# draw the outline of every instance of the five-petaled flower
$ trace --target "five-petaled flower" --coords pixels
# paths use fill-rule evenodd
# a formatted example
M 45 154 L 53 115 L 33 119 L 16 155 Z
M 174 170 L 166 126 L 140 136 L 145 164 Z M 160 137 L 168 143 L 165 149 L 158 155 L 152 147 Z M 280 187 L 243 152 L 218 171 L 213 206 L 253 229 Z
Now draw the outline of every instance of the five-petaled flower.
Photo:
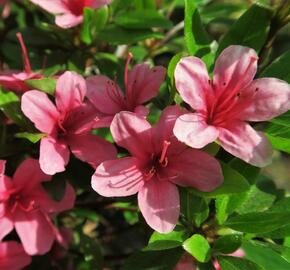
M 11 270 L 16 270 L 23 269 L 23 268 L 31 263 L 31 257 L 27 254 L 25 252 L 21 244 L 18 243 L 14 241 L 9 241 L 5 242 L 0 242 L 0 269 Z
M 89 7 L 87 8 L 97 9 L 105 5 L 110 4 L 112 0 L 31 0 L 29 1 L 39 6 L 48 12 L 54 14 L 56 17 L 55 22 L 59 27 L 64 28 L 71 28 L 82 23 L 83 19 L 83 14 L 84 8 Z
M 87 82 L 88 91 L 87 96 L 98 111 L 98 116 L 100 120 L 98 123 L 98 127 L 109 127 L 115 115 L 116 114 L 122 111 L 129 111 L 134 112 L 140 115 L 147 116 L 149 110 L 144 106 L 142 104 L 151 99 L 157 95 L 160 87 L 165 78 L 166 73 L 166 69 L 161 66 L 151 68 L 146 64 L 136 64 L 129 73 L 129 64 L 131 57 L 129 53 L 126 65 L 124 75 L 125 95 L 116 83 L 105 76 L 101 75 L 94 76 L 87 78 L 86 82 Z
M 142 117 L 130 112 L 121 112 L 116 115 L 111 125 L 111 132 L 116 143 L 120 146 L 128 150 L 132 156 L 103 162 L 97 169 L 92 178 L 92 187 L 98 193 L 104 196 L 127 196 L 138 193 L 138 203 L 141 211 L 147 223 L 155 230 L 164 233 L 173 230 L 178 220 L 180 208 L 179 195 L 176 185 L 195 188 L 202 191 L 212 191 L 223 182 L 223 175 L 218 161 L 206 153 L 201 151 L 189 148 L 184 144 L 179 142 L 173 135 L 173 126 L 177 117 L 184 113 L 178 106 L 171 106 L 164 110 L 158 123 L 153 127 Z
M 95 167 L 105 160 L 115 158 L 116 154 L 116 150 L 112 144 L 98 136 L 91 134 L 91 130 L 96 123 L 95 119 L 96 115 L 95 108 L 88 102 L 84 102 L 86 91 L 86 87 L 85 80 L 79 75 L 73 72 L 66 72 L 58 78 L 56 89 L 56 107 L 50 100 L 46 94 L 42 92 L 34 90 L 26 92 L 22 97 L 21 109 L 24 113 L 35 125 L 37 129 L 47 135 L 41 139 L 40 148 L 40 156 L 39 160 L 41 169 L 47 174 L 53 175 L 58 172 L 64 171 L 70 156 L 69 148 L 74 155 L 81 160 L 87 162 Z
M 2 85 L 5 89 L 14 91 L 20 93 L 27 91 L 30 89 L 25 83 L 26 80 L 35 79 L 39 79 L 43 76 L 42 75 L 37 73 L 34 73 L 31 68 L 27 50 L 25 45 L 21 34 L 17 33 L 16 35 L 18 39 L 21 46 L 22 51 L 22 55 L 24 63 L 25 70 L 23 72 L 15 71 L 0 72 L 0 85 Z
M 271 159 L 272 148 L 266 137 L 261 133 L 254 130 L 246 121 L 267 121 L 289 110 L 290 108 L 290 88 L 289 84 L 281 80 L 273 78 L 264 78 L 253 80 L 257 70 L 257 62 L 258 58 L 254 50 L 246 47 L 238 46 L 230 46 L 224 50 L 218 58 L 215 65 L 213 80 L 210 80 L 205 64 L 198 58 L 191 56 L 183 58 L 177 65 L 175 72 L 175 76 L 176 86 L 183 100 L 191 106 L 196 112 L 185 114 L 177 119 L 174 129 L 174 133 L 179 140 L 194 148 L 201 148 L 217 139 L 222 147 L 231 154 L 255 166 L 264 166 L 268 164 Z
M 66 210 L 71 209 L 74 205 L 75 197 L 75 193 L 71 185 L 67 184 L 63 199 L 59 202 L 52 200 L 43 187 L 41 182 L 49 181 L 52 177 L 43 173 L 39 166 L 38 161 L 33 159 L 26 159 L 17 169 L 12 179 L 4 175 L 5 167 L 5 161 L 0 161 L 0 241 L 15 228 L 26 252 L 31 255 L 39 254 L 43 254 L 49 251 L 55 239 L 61 237 L 57 229 L 51 220 L 52 215 L 57 214 Z

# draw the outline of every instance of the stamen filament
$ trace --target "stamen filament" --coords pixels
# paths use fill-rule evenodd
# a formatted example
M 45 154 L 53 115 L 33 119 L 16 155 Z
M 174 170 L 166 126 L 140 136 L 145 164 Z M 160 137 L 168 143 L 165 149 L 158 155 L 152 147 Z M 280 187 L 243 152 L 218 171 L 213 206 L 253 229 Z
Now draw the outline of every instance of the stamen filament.
M 163 146 L 161 156 L 159 160 L 159 164 L 160 163 L 162 164 L 165 160 L 166 162 L 166 156 L 168 149 L 168 148 L 171 143 L 170 142 L 165 140 L 163 143 Z M 167 162 L 168 164 L 168 161 Z
M 30 73 L 32 73 L 32 70 L 30 64 L 27 50 L 21 34 L 19 31 L 16 35 L 20 44 L 22 51 L 22 55 L 25 67 L 25 72 L 29 74 Z

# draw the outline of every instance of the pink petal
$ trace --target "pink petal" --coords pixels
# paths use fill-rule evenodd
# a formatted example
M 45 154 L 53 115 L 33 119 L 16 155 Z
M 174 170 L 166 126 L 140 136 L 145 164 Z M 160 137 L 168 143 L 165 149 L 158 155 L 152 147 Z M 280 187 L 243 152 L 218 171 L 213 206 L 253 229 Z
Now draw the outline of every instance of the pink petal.
M 8 191 L 8 190 L 13 188 L 12 180 L 8 177 L 4 175 L 1 177 L 0 178 L 0 202 L 4 195 L 4 199 L 6 196 L 6 191 Z
M 55 23 L 60 27 L 66 29 L 74 27 L 82 23 L 83 19 L 83 15 L 75 15 L 71 13 L 64 13 L 66 14 L 56 16 Z
M 41 209 L 48 213 L 52 214 L 56 213 L 60 213 L 67 210 L 71 209 L 74 207 L 75 199 L 76 196 L 73 187 L 69 184 L 67 184 L 63 198 L 59 201 L 55 201 L 51 199 L 51 198 L 44 189 L 44 188 L 40 187 L 40 189 L 39 189 L 31 195 L 30 194 L 30 199 L 36 201 L 38 205 L 40 205 Z
M 31 257 L 25 253 L 25 252 L 21 244 L 18 243 L 13 241 L 8 241 L 10 242 L 4 242 L 0 243 L 0 269 L 10 270 L 14 270 L 23 269 L 23 268 L 31 263 Z
M 56 92 L 55 94 L 57 107 L 60 112 L 68 112 L 82 105 L 84 98 L 86 94 L 86 85 L 85 81 L 83 77 L 74 72 L 67 71 L 57 79 Z
M 112 197 L 116 196 L 118 197 L 129 196 L 137 193 L 144 184 L 144 178 L 142 173 L 139 168 L 139 162 L 136 158 L 132 157 L 126 157 L 124 158 L 118 159 L 104 162 L 98 166 L 92 178 L 92 188 L 98 193 L 103 196 L 108 197 Z
M 130 112 L 122 112 L 117 114 L 112 122 L 111 127 L 111 132 L 113 137 L 115 141 L 118 145 L 127 149 L 133 156 L 140 157 L 146 157 L 152 153 L 151 136 L 151 125 L 142 117 Z
M 86 79 L 87 87 L 87 96 L 94 106 L 102 113 L 113 116 L 117 113 L 123 110 L 122 102 L 124 102 L 124 96 L 121 90 L 118 85 L 117 85 L 111 80 L 107 77 L 102 75 L 96 75 L 98 76 L 93 76 Z
M 197 110 L 201 110 L 205 111 L 207 106 L 206 101 L 209 95 L 212 95 L 212 90 L 208 73 L 205 65 L 202 60 L 196 57 L 191 56 L 185 57 L 180 60 L 176 67 L 174 75 L 176 87 L 181 96 L 184 101 L 190 105 L 193 109 Z
M 96 125 L 97 121 L 97 112 L 94 106 L 89 102 L 85 102 L 80 106 L 76 108 L 72 111 L 70 111 L 65 120 L 65 126 L 68 131 L 72 134 L 81 134 L 85 132 L 89 132 Z
M 169 163 L 167 168 L 167 172 L 168 176 L 172 176 L 171 181 L 178 185 L 188 187 L 192 187 L 197 189 L 201 191 L 207 192 L 211 191 L 215 189 L 223 183 L 223 176 L 221 168 L 218 161 L 207 153 L 197 150 L 188 148 L 181 153 L 176 154 L 178 155 L 168 157 Z
M 221 92 L 225 93 L 228 92 L 232 92 L 236 90 L 242 89 L 251 83 L 256 73 L 257 69 L 257 63 L 258 57 L 256 53 L 253 49 L 246 47 L 235 45 L 226 48 L 220 55 L 217 60 L 215 64 L 213 80 L 214 86 L 217 92 Z
M 45 93 L 36 90 L 32 90 L 25 93 L 22 97 L 21 104 L 21 108 L 24 114 L 34 123 L 36 128 L 42 132 L 50 134 L 54 129 L 59 117 L 59 113 L 54 105 Z
M 130 104 L 135 107 L 135 106 L 143 103 L 151 99 L 157 95 L 160 87 L 163 82 L 164 82 L 166 74 L 166 69 L 161 66 L 154 67 L 150 69 L 150 67 L 146 64 L 139 64 L 134 66 L 132 70 L 129 73 L 128 80 L 127 93 L 128 93 L 127 97 Z
M 30 255 L 42 255 L 48 252 L 51 248 L 55 238 L 53 229 L 50 223 L 45 215 L 41 211 L 37 211 L 25 212 L 20 210 L 16 210 L 14 214 L 14 222 L 16 231 L 21 241 L 26 252 Z
M 142 187 L 138 194 L 138 204 L 141 211 L 148 225 L 155 230 L 161 233 L 167 233 L 173 230 L 178 220 L 180 210 L 179 195 L 177 187 L 173 184 L 167 181 L 160 181 L 152 179 Z
M 202 115 L 195 113 L 191 113 L 189 114 L 185 114 L 179 117 L 176 121 L 173 131 L 175 136 L 182 142 L 194 148 L 202 148 L 208 144 L 216 140 L 219 133 L 217 128 L 206 123 L 205 119 Z
M 174 135 L 173 134 L 173 128 L 178 117 L 182 115 L 187 112 L 187 111 L 176 105 L 177 106 L 170 106 L 164 109 L 160 117 L 158 122 L 154 127 L 152 130 L 154 147 L 155 147 L 155 152 L 156 152 L 160 151 L 162 147 L 165 140 L 167 141 L 171 140 Z
M 270 78 L 264 78 L 255 80 L 249 85 L 245 91 L 248 97 L 250 103 L 247 107 L 245 111 L 241 113 L 241 117 L 246 120 L 251 121 L 267 121 L 289 110 L 290 110 L 290 86 L 288 83 L 278 79 Z
M 134 110 L 134 113 L 138 114 L 140 116 L 145 118 L 145 120 L 148 115 L 150 111 L 149 108 L 146 107 L 142 105 L 139 105 L 141 106 L 137 106 Z
M 219 128 L 220 133 L 219 136 L 219 140 L 221 145 L 226 151 L 239 158 L 255 166 L 259 167 L 263 167 L 267 165 L 271 162 L 272 153 L 272 149 L 271 145 L 267 139 L 263 134 L 256 131 L 248 124 L 243 122 L 237 121 L 231 123 L 225 128 Z
M 14 227 L 13 223 L 10 218 L 9 218 L 6 216 L 1 216 L 0 219 L 0 242 L 2 241 L 4 237 L 10 233 L 13 229 Z M 1 258 L 0 260 L 1 261 Z M 0 264 L 1 266 L 1 263 Z
M 28 159 L 24 160 L 18 167 L 13 177 L 13 182 L 15 186 L 16 187 L 25 189 L 22 191 L 25 192 L 29 194 L 33 188 L 41 183 L 42 182 L 51 180 L 51 176 L 45 174 L 40 168 L 39 161 L 34 159 Z
M 40 156 L 39 158 L 40 166 L 44 173 L 48 174 L 49 175 L 53 175 L 56 173 L 64 171 L 67 164 L 68 163 L 70 154 L 68 149 L 66 145 L 56 141 L 54 138 L 50 137 L 46 137 L 41 140 L 40 147 Z
M 104 161 L 109 160 L 115 159 L 117 156 L 117 152 L 114 146 L 110 143 L 104 139 L 98 136 L 91 134 L 84 134 L 82 135 L 74 135 L 70 136 L 68 142 L 71 150 L 74 155 L 81 160 L 90 164 L 95 168 Z
M 49 12 L 55 14 L 59 14 L 64 13 L 68 11 L 68 9 L 64 2 L 65 1 L 59 0 L 30 0 L 30 2 L 39 6 Z

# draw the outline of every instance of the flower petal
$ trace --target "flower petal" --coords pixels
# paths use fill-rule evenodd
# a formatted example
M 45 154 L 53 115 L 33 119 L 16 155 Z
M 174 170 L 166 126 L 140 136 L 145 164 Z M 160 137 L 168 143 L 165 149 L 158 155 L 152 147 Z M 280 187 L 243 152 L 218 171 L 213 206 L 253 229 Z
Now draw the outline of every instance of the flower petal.
M 109 5 L 112 1 L 113 0 L 93 0 L 90 6 L 95 9 L 99 8 L 105 5 Z
M 157 95 L 160 87 L 163 82 L 164 82 L 166 74 L 166 70 L 163 66 L 159 66 L 151 68 L 146 64 L 136 64 L 129 73 L 128 79 L 127 92 L 127 97 L 129 102 L 132 107 L 135 107 L 151 99 Z
M 14 227 L 13 223 L 10 218 L 6 216 L 2 216 L 1 218 L 0 216 L 0 242 L 2 241 L 4 237 L 10 233 L 13 229 Z M 0 264 L 1 266 L 1 262 Z
M 71 13 L 65 13 L 62 15 L 57 15 L 55 21 L 56 25 L 62 28 L 66 29 L 74 27 L 82 23 L 83 19 L 83 15 L 80 15 L 78 16 Z
M 21 104 L 21 108 L 26 117 L 27 117 L 34 123 L 36 128 L 42 132 L 50 134 L 54 129 L 59 117 L 59 113 L 56 108 L 54 104 L 53 104 L 45 93 L 36 90 L 32 90 L 25 93 L 22 97 Z
M 26 212 L 20 210 L 16 210 L 14 214 L 14 222 L 16 231 L 20 239 L 26 252 L 30 255 L 42 255 L 48 252 L 51 248 L 55 238 L 54 231 L 52 227 L 50 222 L 48 221 L 46 216 L 40 211 L 36 211 Z
M 23 192 L 27 192 L 29 195 L 31 188 L 32 190 L 35 186 L 40 184 L 42 182 L 51 180 L 51 176 L 44 173 L 43 172 L 40 168 L 39 161 L 34 159 L 28 159 L 24 160 L 18 167 L 13 177 L 13 181 L 14 185 L 20 188 L 24 188 Z
M 30 0 L 30 2 L 39 6 L 45 10 L 53 14 L 59 14 L 63 13 L 68 12 L 68 8 L 67 7 L 64 3 L 64 1 L 60 0 L 52 0 L 54 1 L 48 0 Z
M 185 114 L 180 116 L 176 121 L 173 131 L 175 136 L 182 142 L 194 148 L 202 148 L 208 144 L 216 140 L 219 133 L 217 128 L 213 126 L 207 124 L 203 116 L 199 114 L 195 113 Z
M 219 136 L 219 140 L 222 147 L 227 151 L 233 155 L 253 165 L 258 167 L 262 167 L 267 165 L 271 162 L 272 154 L 272 147 L 270 143 L 264 135 L 254 130 L 250 125 L 240 121 L 236 121 L 229 124 L 224 128 L 219 128 L 220 132 Z
M 142 117 L 130 112 L 119 112 L 114 118 L 111 125 L 111 132 L 114 139 L 116 143 L 120 146 L 125 148 L 134 156 L 142 158 L 142 157 L 146 157 L 152 153 L 151 137 L 151 125 Z
M 241 118 L 245 120 L 252 121 L 267 121 L 289 110 L 290 110 L 290 86 L 288 83 L 278 79 L 270 78 L 262 78 L 253 81 L 247 88 L 245 93 L 249 95 L 250 102 L 245 111 L 241 113 Z
M 123 110 L 122 103 L 124 100 L 124 96 L 121 90 L 118 85 L 117 85 L 111 80 L 107 77 L 102 75 L 96 75 L 98 76 L 93 76 L 86 79 L 87 87 L 87 96 L 94 106 L 102 113 L 109 115 L 114 115 L 119 112 Z
M 172 176 L 171 181 L 178 185 L 188 187 L 192 187 L 197 189 L 201 191 L 208 192 L 212 191 L 223 183 L 223 176 L 221 168 L 219 162 L 215 158 L 204 152 L 197 150 L 189 148 L 177 155 L 169 157 L 169 164 L 167 168 L 167 173 L 169 177 Z
M 213 80 L 214 86 L 217 92 L 218 93 L 222 92 L 224 93 L 237 91 L 244 88 L 251 83 L 256 73 L 257 69 L 257 63 L 258 57 L 254 49 L 237 45 L 232 45 L 223 50 L 217 60 L 215 64 Z
M 0 243 L 0 269 L 11 270 L 23 269 L 23 268 L 31 263 L 31 257 L 25 253 L 24 249 L 23 249 L 22 245 L 14 241 L 7 241 L 9 242 L 4 242 Z
M 207 96 L 212 94 L 212 90 L 208 73 L 205 65 L 202 60 L 196 57 L 191 56 L 185 57 L 180 60 L 176 67 L 174 75 L 176 87 L 181 96 L 184 101 L 190 105 L 193 109 L 197 110 L 201 110 L 205 111 L 207 104 L 206 105 Z
M 74 72 L 67 71 L 57 79 L 56 92 L 55 94 L 57 107 L 60 112 L 67 112 L 72 110 L 81 105 L 82 105 L 84 98 L 86 94 L 86 84 L 84 78 L 78 74 Z
M 140 190 L 144 183 L 144 178 L 142 173 L 139 168 L 139 163 L 137 159 L 133 157 L 127 157 L 119 159 L 104 162 L 98 166 L 92 178 L 92 188 L 98 193 L 103 196 L 107 197 L 111 197 L 118 196 L 116 197 L 129 196 L 135 194 Z
M 75 156 L 81 160 L 88 163 L 95 168 L 101 163 L 107 160 L 111 160 L 117 158 L 117 152 L 115 148 L 111 143 L 100 137 L 92 134 L 85 134 L 81 135 L 73 135 L 69 137 L 69 142 L 70 149 Z
M 51 198 L 48 194 L 44 189 L 43 187 L 40 187 L 37 191 L 32 194 L 30 194 L 30 199 L 35 201 L 40 205 L 41 209 L 48 213 L 59 213 L 70 209 L 73 208 L 75 201 L 75 196 L 76 198 L 75 192 L 73 188 L 70 184 L 67 184 L 63 198 L 59 201 L 55 201 L 51 199 Z
M 155 230 L 161 233 L 167 233 L 173 230 L 178 220 L 179 216 L 180 208 L 179 195 L 177 187 L 173 184 L 167 181 L 160 181 L 152 179 L 142 187 L 138 194 L 138 204 L 141 211 L 148 225 Z
M 70 154 L 68 149 L 66 145 L 56 141 L 54 138 L 50 137 L 46 137 L 41 140 L 40 147 L 40 156 L 39 158 L 40 166 L 44 173 L 48 174 L 49 175 L 53 175 L 56 173 L 64 171 L 67 164 L 69 160 L 69 156 Z

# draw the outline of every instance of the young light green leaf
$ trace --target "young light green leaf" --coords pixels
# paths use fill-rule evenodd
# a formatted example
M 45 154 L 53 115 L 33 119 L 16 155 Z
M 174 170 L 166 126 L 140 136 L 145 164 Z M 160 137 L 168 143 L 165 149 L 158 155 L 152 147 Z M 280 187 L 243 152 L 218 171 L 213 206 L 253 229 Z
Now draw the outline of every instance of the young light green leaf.
M 26 79 L 25 84 L 28 86 L 33 89 L 42 91 L 51 95 L 54 95 L 56 87 L 56 79 L 52 78 L 43 78 L 39 79 L 35 79 L 27 80 Z
M 183 244 L 183 248 L 197 260 L 197 261 L 202 262 L 208 262 L 210 258 L 211 254 L 211 248 L 209 244 L 205 238 L 201 235 L 200 234 L 196 234 L 186 240 Z
M 18 138 L 23 138 L 28 140 L 33 143 L 37 143 L 40 140 L 45 136 L 47 135 L 42 133 L 37 133 L 21 132 L 23 133 L 19 133 L 15 134 L 15 137 Z

